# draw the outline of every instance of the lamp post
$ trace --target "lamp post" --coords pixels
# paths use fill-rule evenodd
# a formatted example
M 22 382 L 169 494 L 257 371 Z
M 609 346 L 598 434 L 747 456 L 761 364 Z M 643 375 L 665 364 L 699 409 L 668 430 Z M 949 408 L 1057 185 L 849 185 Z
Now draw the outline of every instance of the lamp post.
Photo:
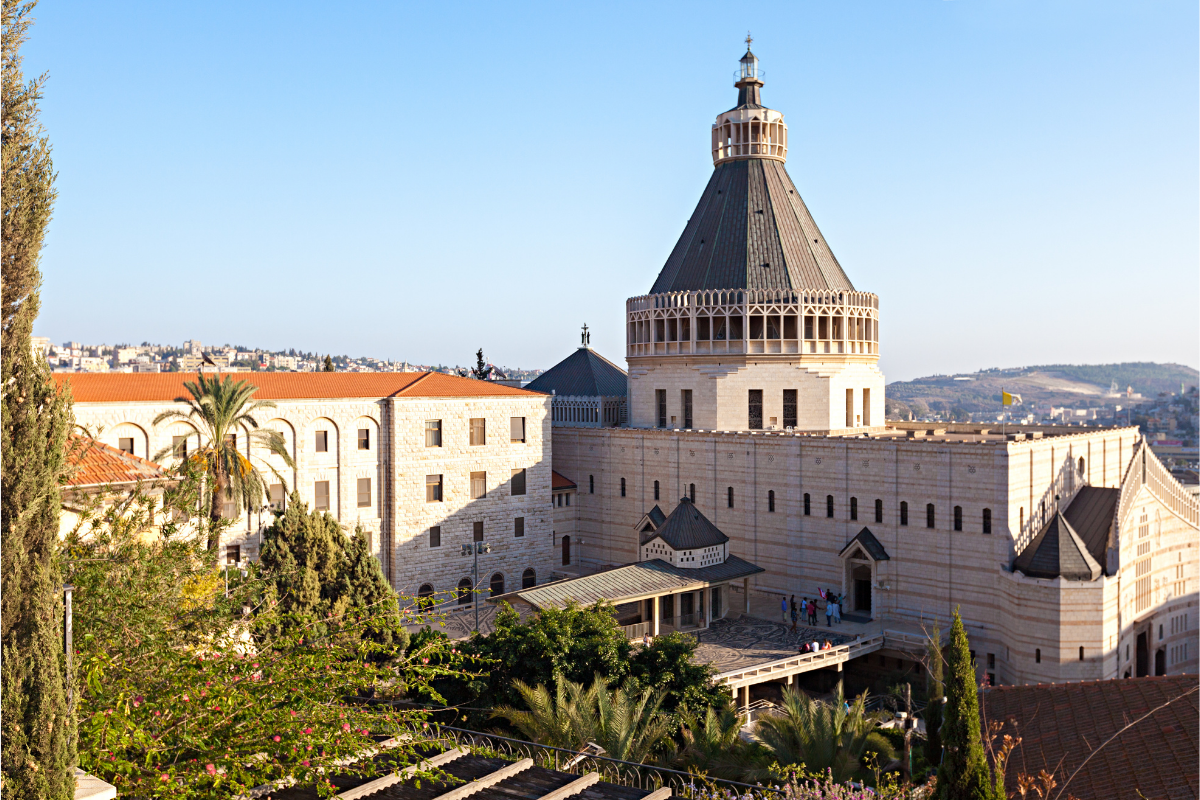
M 478 569 L 478 556 L 481 554 L 486 554 L 490 553 L 490 544 L 482 541 L 478 541 L 471 543 L 461 545 L 461 552 L 463 556 L 473 555 L 474 559 L 473 576 L 473 581 L 476 594 L 478 593 L 479 576 Z M 479 633 L 479 600 L 477 596 L 474 601 L 475 611 L 475 632 Z

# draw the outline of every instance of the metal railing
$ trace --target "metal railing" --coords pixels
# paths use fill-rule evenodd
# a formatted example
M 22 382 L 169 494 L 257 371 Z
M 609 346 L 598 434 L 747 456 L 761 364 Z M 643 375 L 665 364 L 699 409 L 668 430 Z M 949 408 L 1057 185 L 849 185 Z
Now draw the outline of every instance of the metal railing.
M 1080 471 L 1074 458 L 1069 453 L 1050 485 L 1046 489 L 1037 507 L 1032 509 L 1015 542 L 1015 553 L 1019 556 L 1060 508 L 1065 508 L 1079 491 L 1087 484 L 1086 476 Z
M 880 633 L 826 650 L 809 653 L 802 653 L 785 658 L 718 674 L 714 679 L 717 684 L 729 686 L 742 683 L 751 679 L 756 684 L 770 679 L 774 675 L 783 677 L 789 674 L 796 674 L 835 665 L 859 656 L 868 654 L 882 648 L 885 640 L 884 634 Z
M 433 739 L 439 737 L 458 746 L 465 746 L 475 751 L 488 751 L 507 760 L 531 759 L 536 766 L 576 775 L 596 772 L 604 782 L 651 791 L 670 786 L 675 796 L 691 800 L 706 800 L 714 795 L 714 790 L 726 790 L 746 800 L 773 800 L 784 792 L 779 788 L 697 776 L 691 773 L 652 765 L 625 761 L 491 734 L 445 726 L 431 727 Z

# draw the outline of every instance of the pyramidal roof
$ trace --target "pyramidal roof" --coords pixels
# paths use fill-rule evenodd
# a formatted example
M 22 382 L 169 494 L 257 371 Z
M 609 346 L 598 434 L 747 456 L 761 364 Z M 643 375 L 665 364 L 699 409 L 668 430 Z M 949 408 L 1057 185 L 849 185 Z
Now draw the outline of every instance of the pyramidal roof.
M 1055 514 L 1049 523 L 1016 559 L 1013 567 L 1030 577 L 1041 578 L 1062 577 L 1069 580 L 1091 581 L 1099 578 L 1103 570 L 1094 557 L 1089 553 L 1086 545 L 1061 512 Z
M 699 511 L 689 497 L 685 496 L 657 530 L 645 539 L 644 544 L 656 538 L 660 538 L 674 550 L 692 550 L 715 546 L 728 542 L 729 538 Z
M 548 394 L 554 393 L 560 396 L 603 396 L 608 397 L 627 396 L 627 372 L 593 351 L 590 347 L 580 347 L 573 353 L 526 385 L 524 389 Z

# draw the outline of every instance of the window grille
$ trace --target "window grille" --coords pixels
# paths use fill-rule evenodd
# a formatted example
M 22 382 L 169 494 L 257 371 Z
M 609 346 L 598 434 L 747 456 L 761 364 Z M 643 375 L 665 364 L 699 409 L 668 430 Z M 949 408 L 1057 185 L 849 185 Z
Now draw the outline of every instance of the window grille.
M 786 428 L 794 428 L 798 426 L 798 413 L 797 390 L 793 389 L 785 389 L 783 392 L 783 426 Z
M 748 399 L 748 427 L 751 429 L 762 429 L 763 425 L 763 397 L 762 390 L 749 390 Z

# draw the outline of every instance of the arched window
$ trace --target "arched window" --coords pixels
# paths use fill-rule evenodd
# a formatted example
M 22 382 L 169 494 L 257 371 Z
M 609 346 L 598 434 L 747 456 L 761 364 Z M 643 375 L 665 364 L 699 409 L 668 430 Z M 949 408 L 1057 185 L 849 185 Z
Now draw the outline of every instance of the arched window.
M 1041 652 L 1039 647 L 1035 651 L 1035 663 L 1041 663 Z
M 656 479 L 653 484 L 654 499 L 657 501 L 660 499 L 660 482 Z
M 589 474 L 589 494 L 594 494 L 594 476 Z
M 926 527 L 930 529 L 935 528 L 935 509 L 933 504 L 926 504 Z
M 900 526 L 908 526 L 908 504 L 905 500 L 900 503 Z
M 1079 660 L 1082 661 L 1084 660 L 1084 647 L 1080 645 L 1079 650 Z
M 953 525 L 955 531 L 963 531 L 962 516 L 962 506 L 954 506 L 953 513 Z
M 883 523 L 883 512 L 884 512 L 882 499 L 876 499 L 875 504 L 875 522 L 881 524 Z
M 982 511 L 982 532 L 985 534 L 992 534 L 992 513 L 990 508 L 984 508 Z
M 522 579 L 522 589 L 529 588 L 536 586 L 536 571 L 532 568 L 528 568 L 523 572 Z
M 811 498 L 809 493 L 805 493 L 803 497 L 803 512 L 805 516 L 811 515 Z
M 471 601 L 472 593 L 472 583 L 470 578 L 464 578 L 458 583 L 457 590 L 458 605 L 463 605 L 467 604 Z
M 505 584 L 504 577 L 502 573 L 497 572 L 492 575 L 490 582 L 490 597 L 496 597 L 505 593 Z
M 774 490 L 768 490 L 768 511 L 773 513 L 775 510 L 775 494 Z
M 689 486 L 688 495 L 691 502 L 695 503 L 695 483 L 690 483 Z
M 434 595 L 434 588 L 431 584 L 427 583 L 420 586 L 418 593 L 418 608 L 422 611 L 426 611 L 431 610 L 434 606 L 433 593 Z
M 728 508 L 734 508 L 734 487 L 727 487 L 727 504 Z
M 827 518 L 834 518 L 834 499 L 832 495 L 827 495 L 826 502 L 826 514 Z
M 853 522 L 858 520 L 858 503 L 856 497 L 850 497 L 850 518 Z
M 626 497 L 626 479 L 621 477 L 620 482 L 620 497 Z
M 1085 472 L 1085 465 L 1086 463 L 1084 457 L 1080 456 L 1078 460 L 1078 470 L 1081 474 Z
M 562 565 L 567 566 L 571 564 L 571 550 L 570 535 L 564 535 L 561 540 Z

